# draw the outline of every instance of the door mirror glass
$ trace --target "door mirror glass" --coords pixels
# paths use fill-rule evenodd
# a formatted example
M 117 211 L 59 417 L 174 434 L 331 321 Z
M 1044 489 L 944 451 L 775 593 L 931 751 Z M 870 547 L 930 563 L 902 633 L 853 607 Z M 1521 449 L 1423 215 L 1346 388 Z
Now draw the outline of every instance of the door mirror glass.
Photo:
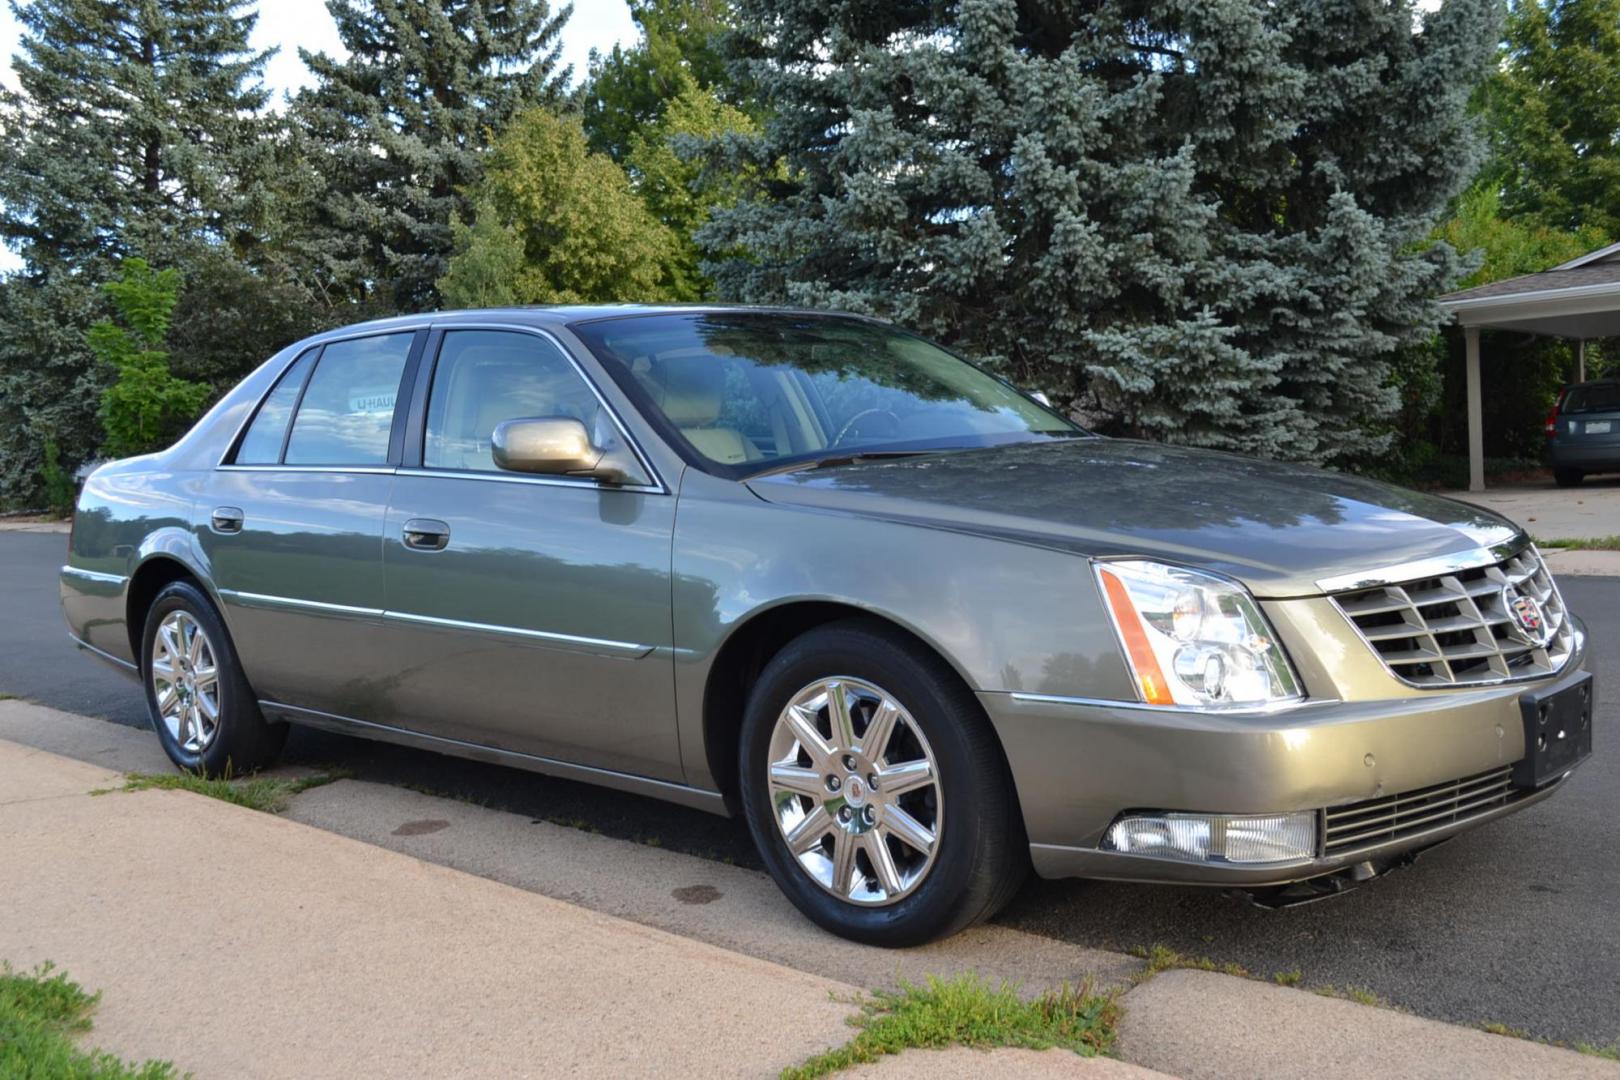
M 502 470 L 525 473 L 591 477 L 607 483 L 621 484 L 631 479 L 615 454 L 595 444 L 581 420 L 569 417 L 550 418 L 521 418 L 502 421 L 495 426 L 491 439 L 491 449 L 494 462 Z

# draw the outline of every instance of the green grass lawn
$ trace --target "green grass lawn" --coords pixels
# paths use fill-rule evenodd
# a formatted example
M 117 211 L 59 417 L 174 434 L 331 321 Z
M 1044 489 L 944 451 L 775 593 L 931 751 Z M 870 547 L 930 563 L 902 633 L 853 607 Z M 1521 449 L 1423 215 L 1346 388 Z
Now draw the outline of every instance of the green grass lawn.
M 935 1049 L 958 1045 L 976 1048 L 1015 1047 L 1039 1050 L 1061 1047 L 1087 1057 L 1108 1052 L 1113 1042 L 1120 1009 L 1113 994 L 1093 994 L 1088 985 L 1077 989 L 1066 986 L 1026 1001 L 1008 984 L 993 988 L 975 974 L 946 980 L 930 977 L 925 986 L 902 985 L 901 991 L 877 991 L 850 1022 L 861 1031 L 847 1043 L 782 1072 L 783 1080 L 812 1080 L 912 1048 Z
M 103 1051 L 79 1047 L 76 1039 L 91 1029 L 91 1016 L 101 996 L 92 995 L 47 964 L 27 973 L 16 972 L 0 961 L 0 1078 L 7 1080 L 175 1080 L 180 1076 L 169 1062 L 150 1061 L 135 1066 Z
M 302 792 L 346 777 L 348 773 L 338 770 L 295 779 L 260 776 L 242 779 L 222 778 L 205 778 L 187 773 L 161 774 L 133 773 L 127 775 L 122 789 L 103 789 L 93 794 L 105 794 L 115 790 L 130 791 L 152 790 L 185 790 L 251 809 L 278 814 L 292 797 Z

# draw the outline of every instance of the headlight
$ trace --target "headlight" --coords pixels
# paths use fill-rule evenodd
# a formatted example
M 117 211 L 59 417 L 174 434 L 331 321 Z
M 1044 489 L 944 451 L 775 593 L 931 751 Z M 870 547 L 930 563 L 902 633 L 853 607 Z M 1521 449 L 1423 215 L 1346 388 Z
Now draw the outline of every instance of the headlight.
M 1254 706 L 1302 698 L 1299 682 L 1268 623 L 1247 591 L 1234 582 L 1206 573 L 1144 561 L 1104 561 L 1094 566 L 1142 700 L 1151 705 L 1205 707 Z

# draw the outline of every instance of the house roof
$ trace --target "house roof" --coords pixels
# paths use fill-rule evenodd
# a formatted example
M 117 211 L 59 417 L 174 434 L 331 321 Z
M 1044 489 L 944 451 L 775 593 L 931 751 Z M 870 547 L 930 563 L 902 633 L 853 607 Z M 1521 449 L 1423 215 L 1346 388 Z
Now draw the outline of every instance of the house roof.
M 1439 304 L 1465 326 L 1487 327 L 1574 338 L 1620 336 L 1620 244 L 1614 244 L 1544 271 L 1485 284 L 1439 297 Z

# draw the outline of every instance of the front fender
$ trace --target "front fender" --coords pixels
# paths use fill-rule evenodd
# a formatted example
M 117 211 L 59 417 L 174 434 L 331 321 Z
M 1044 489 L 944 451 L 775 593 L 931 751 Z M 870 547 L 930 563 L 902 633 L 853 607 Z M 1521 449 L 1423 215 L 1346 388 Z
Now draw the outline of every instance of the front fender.
M 682 488 L 672 559 L 677 708 L 685 770 L 690 784 L 714 787 L 703 737 L 704 693 L 714 662 L 723 647 L 760 615 L 792 603 L 809 601 L 841 604 L 893 622 L 925 641 L 953 666 L 971 690 L 1133 699 L 1134 691 L 1087 561 L 1070 553 L 998 539 L 814 509 L 767 504 L 740 485 L 693 472 Z

